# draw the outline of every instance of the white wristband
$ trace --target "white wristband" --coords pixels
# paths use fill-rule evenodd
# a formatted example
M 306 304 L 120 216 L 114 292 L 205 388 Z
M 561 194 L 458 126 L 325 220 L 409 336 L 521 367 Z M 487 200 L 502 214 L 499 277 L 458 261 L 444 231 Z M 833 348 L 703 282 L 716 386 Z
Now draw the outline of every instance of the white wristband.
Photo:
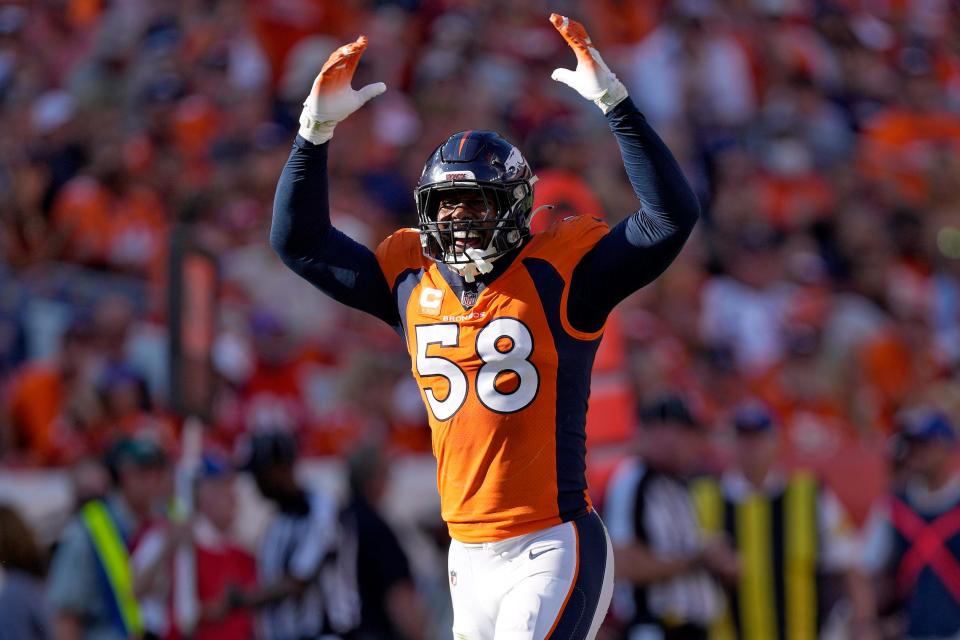
M 309 108 L 305 106 L 301 113 L 299 120 L 300 126 L 298 133 L 305 139 L 310 142 L 317 145 L 322 144 L 328 141 L 332 138 L 337 121 L 329 119 L 323 119 L 312 112 Z
M 626 87 L 614 76 L 614 84 L 604 92 L 600 97 L 592 100 L 601 110 L 605 115 L 618 104 L 628 97 L 628 93 Z

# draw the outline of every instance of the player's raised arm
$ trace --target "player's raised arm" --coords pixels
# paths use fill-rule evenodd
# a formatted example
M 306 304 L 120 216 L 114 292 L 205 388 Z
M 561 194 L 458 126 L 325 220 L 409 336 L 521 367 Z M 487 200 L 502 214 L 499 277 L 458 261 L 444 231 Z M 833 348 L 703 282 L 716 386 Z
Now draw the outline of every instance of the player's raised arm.
M 581 261 L 574 272 L 570 289 L 568 315 L 574 327 L 585 332 L 599 329 L 614 306 L 626 297 L 659 276 L 677 255 L 693 228 L 699 215 L 698 201 L 672 154 L 629 98 L 626 88 L 608 68 L 582 25 L 564 16 L 552 13 L 550 20 L 577 56 L 576 70 L 555 69 L 552 78 L 567 85 L 601 108 L 618 142 L 627 174 L 640 204 L 639 210 L 612 229 Z
M 271 245 L 288 267 L 338 301 L 377 316 L 392 326 L 399 326 L 399 317 L 387 283 L 373 252 L 332 227 L 329 214 L 327 164 L 328 146 L 336 125 L 387 88 L 383 83 L 370 84 L 358 90 L 351 88 L 351 81 L 368 40 L 361 35 L 357 40 L 334 51 L 323 66 L 304 105 L 298 134 L 277 186 L 270 239 Z

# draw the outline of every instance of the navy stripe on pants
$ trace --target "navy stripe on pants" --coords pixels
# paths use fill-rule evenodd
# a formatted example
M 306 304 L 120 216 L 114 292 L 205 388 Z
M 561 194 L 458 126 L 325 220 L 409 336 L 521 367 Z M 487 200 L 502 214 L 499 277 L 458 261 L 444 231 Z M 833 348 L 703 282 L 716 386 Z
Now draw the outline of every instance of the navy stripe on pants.
M 596 512 L 592 511 L 572 521 L 577 533 L 579 558 L 577 576 L 568 599 L 550 636 L 554 640 L 579 640 L 587 638 L 592 624 L 598 613 L 604 617 L 609 606 L 611 586 L 604 592 L 604 581 L 608 563 L 612 564 L 614 558 L 608 556 L 608 540 L 604 525 Z M 597 612 L 602 603 L 604 612 Z

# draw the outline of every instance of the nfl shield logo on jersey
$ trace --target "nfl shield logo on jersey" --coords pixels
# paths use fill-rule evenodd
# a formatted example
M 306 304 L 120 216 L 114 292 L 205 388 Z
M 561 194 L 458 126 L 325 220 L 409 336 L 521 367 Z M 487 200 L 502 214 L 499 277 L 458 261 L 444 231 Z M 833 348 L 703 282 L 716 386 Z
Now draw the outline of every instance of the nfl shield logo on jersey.
M 473 290 L 464 290 L 461 296 L 462 304 L 465 309 L 468 309 L 475 305 L 477 301 L 477 292 Z
M 450 582 L 451 586 L 456 586 L 457 582 L 457 572 L 452 570 L 449 572 L 450 578 Z

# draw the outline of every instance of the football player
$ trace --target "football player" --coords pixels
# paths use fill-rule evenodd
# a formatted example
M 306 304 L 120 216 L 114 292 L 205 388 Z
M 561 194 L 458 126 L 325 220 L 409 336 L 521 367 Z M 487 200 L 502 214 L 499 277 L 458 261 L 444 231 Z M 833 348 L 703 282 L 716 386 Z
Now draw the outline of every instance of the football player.
M 616 304 L 657 277 L 679 253 L 699 214 L 698 202 L 673 157 L 628 97 L 625 87 L 607 67 L 581 24 L 554 13 L 549 19 L 576 54 L 576 70 L 556 69 L 553 76 L 596 104 L 603 113 L 619 144 L 627 174 L 640 203 L 637 211 L 611 229 L 592 217 L 569 217 L 538 234 L 529 233 L 535 176 L 519 150 L 495 132 L 470 130 L 453 134 L 430 155 L 415 191 L 418 226 L 397 231 L 371 252 L 331 226 L 328 207 L 327 152 L 336 124 L 387 88 L 380 82 L 354 91 L 350 81 L 367 43 L 364 37 L 335 51 L 323 67 L 304 105 L 299 133 L 277 187 L 271 244 L 289 267 L 338 301 L 379 317 L 394 328 L 406 344 L 429 417 L 443 517 L 450 532 L 449 571 L 456 638 L 593 638 L 611 602 L 613 559 L 608 535 L 590 500 L 585 479 L 585 421 L 592 363 L 607 317 Z

